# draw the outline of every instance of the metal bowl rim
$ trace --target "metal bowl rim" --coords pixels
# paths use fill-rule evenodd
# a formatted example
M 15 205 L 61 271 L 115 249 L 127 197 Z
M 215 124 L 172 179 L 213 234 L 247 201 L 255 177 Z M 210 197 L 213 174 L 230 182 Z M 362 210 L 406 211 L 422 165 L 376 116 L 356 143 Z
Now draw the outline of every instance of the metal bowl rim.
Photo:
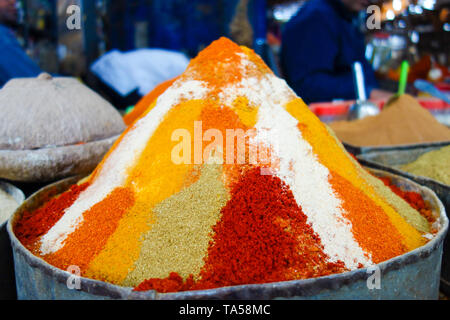
M 324 284 L 334 280 L 338 280 L 342 283 L 367 278 L 367 268 L 363 268 L 347 272 L 329 275 L 328 276 L 298 280 L 258 284 L 248 284 L 236 286 L 231 286 L 205 290 L 189 291 L 170 293 L 159 293 L 153 290 L 142 292 L 134 292 L 132 287 L 124 287 L 101 281 L 83 277 L 80 277 L 82 285 L 82 291 L 86 292 L 99 296 L 104 296 L 116 299 L 190 299 L 202 299 L 213 298 L 218 294 L 224 294 L 245 289 L 251 290 L 265 288 L 291 288 L 299 286 L 305 286 L 320 282 Z M 402 265 L 412 263 L 424 257 L 429 257 L 444 240 L 449 227 L 449 221 L 445 213 L 444 207 L 442 203 L 435 193 L 429 188 L 418 184 L 405 177 L 381 170 L 369 168 L 371 171 L 393 176 L 402 180 L 406 180 L 411 184 L 419 187 L 433 197 L 440 212 L 440 229 L 436 235 L 425 245 L 403 254 L 370 267 L 378 266 L 382 272 L 399 269 Z M 12 230 L 12 225 L 15 218 L 27 200 L 47 190 L 64 183 L 74 183 L 83 177 L 78 176 L 64 179 L 43 188 L 32 195 L 24 202 L 8 220 L 7 231 L 11 240 L 12 247 L 18 250 L 24 257 L 27 263 L 32 267 L 37 267 L 45 273 L 55 277 L 58 282 L 65 283 L 72 274 L 61 269 L 57 268 L 31 253 L 28 249 L 23 246 Z
M 402 176 L 410 180 L 419 179 L 431 183 L 439 185 L 439 186 L 448 189 L 450 193 L 450 185 L 449 185 L 426 176 L 416 175 L 396 168 L 390 165 L 383 164 L 379 162 L 372 160 L 366 159 L 367 155 L 368 156 L 380 155 L 387 152 L 395 152 L 397 151 L 402 152 L 406 152 L 409 150 L 390 150 L 388 151 L 380 151 L 363 154 L 356 156 L 358 161 L 363 165 L 371 168 L 372 169 L 376 169 L 388 172 L 397 175 Z M 440 148 L 437 145 L 436 148 Z M 432 146 L 427 147 L 431 148 Z
M 348 148 L 352 150 L 356 150 L 359 152 L 354 156 L 364 154 L 369 154 L 375 152 L 397 151 L 401 151 L 411 149 L 416 149 L 428 147 L 442 147 L 450 145 L 450 140 L 443 140 L 445 141 L 427 142 L 418 143 L 410 144 L 386 145 L 378 146 L 357 146 L 349 143 L 343 142 L 344 147 Z

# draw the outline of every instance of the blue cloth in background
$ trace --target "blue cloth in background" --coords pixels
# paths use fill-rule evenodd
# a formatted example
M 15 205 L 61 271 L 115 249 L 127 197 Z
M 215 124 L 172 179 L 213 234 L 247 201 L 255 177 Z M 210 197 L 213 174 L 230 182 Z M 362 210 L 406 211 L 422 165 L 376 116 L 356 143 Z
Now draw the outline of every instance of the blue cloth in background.
M 371 90 L 378 85 L 372 68 L 365 57 L 365 43 L 363 34 L 359 31 L 353 21 L 356 15 L 347 10 L 339 0 L 309 0 L 285 26 L 282 37 L 281 65 L 287 82 L 306 103 L 321 101 L 330 101 L 334 99 L 356 99 L 352 73 L 352 64 L 357 61 L 361 62 L 363 66 L 367 93 L 369 98 Z
M 39 75 L 41 71 L 37 64 L 28 57 L 10 29 L 4 26 L 0 25 L 0 88 L 4 86 L 10 79 L 18 77 L 35 77 Z

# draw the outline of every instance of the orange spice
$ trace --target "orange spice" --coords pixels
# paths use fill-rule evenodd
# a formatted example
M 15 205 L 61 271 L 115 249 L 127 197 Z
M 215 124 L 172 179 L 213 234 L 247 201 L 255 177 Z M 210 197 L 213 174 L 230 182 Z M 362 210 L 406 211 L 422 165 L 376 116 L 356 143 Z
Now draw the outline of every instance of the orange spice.
M 261 77 L 266 73 L 271 71 L 265 64 L 260 57 L 254 54 L 253 50 L 239 46 L 227 38 L 222 37 L 214 42 L 208 47 L 199 53 L 195 59 L 192 59 L 188 67 L 187 75 L 182 75 L 182 79 L 188 77 L 193 74 L 196 80 L 204 81 L 210 90 L 209 95 L 209 100 L 218 101 L 218 96 L 222 89 L 232 85 L 238 83 L 242 80 L 244 74 L 248 77 Z M 242 59 L 248 59 L 251 63 L 247 65 L 242 65 Z M 241 69 L 245 67 L 245 72 Z
M 231 109 L 225 106 L 219 107 L 209 104 L 208 103 L 202 111 L 201 115 L 203 134 L 204 135 L 207 130 L 214 129 L 220 131 L 222 135 L 223 144 L 224 160 L 226 153 L 226 144 L 227 130 L 234 130 L 241 129 L 243 133 L 248 129 L 240 120 L 239 116 Z M 237 152 L 236 148 L 237 144 L 235 142 L 233 152 L 234 156 L 233 163 L 236 163 L 237 156 Z M 203 149 L 209 143 L 207 142 L 203 143 Z
M 342 201 L 342 207 L 344 210 L 344 217 L 350 220 L 352 227 L 352 232 L 355 238 L 363 250 L 371 254 L 373 263 L 379 263 L 407 252 L 407 248 L 401 242 L 402 237 L 398 232 L 380 206 L 378 206 L 366 195 L 359 189 L 335 172 L 330 172 L 330 182 Z
M 196 78 L 207 83 L 208 87 L 212 88 L 211 96 L 217 96 L 221 88 L 228 86 L 231 84 L 240 82 L 242 78 L 242 72 L 240 68 L 242 56 L 238 55 L 239 52 L 243 53 L 242 49 L 236 44 L 225 38 L 221 38 L 199 53 L 197 57 L 193 59 L 188 67 L 189 71 L 194 72 Z
M 116 229 L 119 221 L 123 215 L 134 203 L 134 196 L 132 191 L 127 188 L 117 188 L 110 193 L 104 200 L 98 203 L 82 215 L 84 219 L 81 225 L 66 239 L 64 247 L 55 253 L 45 257 L 50 263 L 66 271 L 69 264 L 76 265 L 80 268 L 82 273 L 85 272 L 90 262 L 104 247 L 109 237 Z
M 239 137 L 233 137 L 233 156 L 232 163 L 227 162 L 226 152 L 231 145 L 227 146 L 227 129 L 240 130 L 245 134 L 249 128 L 243 124 L 241 117 L 236 112 L 230 108 L 225 106 L 220 107 L 212 104 L 207 104 L 202 111 L 201 115 L 203 134 L 210 129 L 215 129 L 221 132 L 223 140 L 223 158 L 224 164 L 223 168 L 226 179 L 225 184 L 229 187 L 230 183 L 237 180 L 249 166 L 249 151 L 250 146 L 248 137 L 244 137 L 245 140 L 243 144 L 239 146 Z M 241 165 L 237 165 L 240 156 L 238 151 L 246 151 L 242 155 L 244 158 L 244 163 Z M 203 152 L 209 143 L 209 142 L 203 144 Z M 245 147 L 245 150 L 239 150 L 239 148 Z M 229 138 L 228 144 L 232 142 Z M 208 159 L 203 159 L 205 163 Z
M 27 211 L 24 212 L 20 220 L 14 225 L 14 232 L 23 245 L 30 249 L 32 251 L 34 251 L 33 246 L 39 238 L 50 230 L 64 214 L 65 210 L 75 202 L 81 192 L 82 192 L 90 185 L 87 183 L 79 185 L 74 185 L 68 190 L 59 196 L 52 198 L 45 197 L 41 200 L 45 201 L 45 205 L 31 212 Z

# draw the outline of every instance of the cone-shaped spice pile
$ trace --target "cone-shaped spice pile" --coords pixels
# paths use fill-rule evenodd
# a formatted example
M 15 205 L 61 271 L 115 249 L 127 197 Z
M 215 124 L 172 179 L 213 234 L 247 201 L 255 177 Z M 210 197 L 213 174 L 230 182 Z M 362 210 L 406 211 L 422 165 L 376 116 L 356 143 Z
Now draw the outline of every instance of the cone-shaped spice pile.
M 214 42 L 194 59 L 186 70 L 119 139 L 87 182 L 72 189 L 33 213 L 24 215 L 14 229 L 22 242 L 36 254 L 55 266 L 64 269 L 71 265 L 79 265 L 83 276 L 144 290 L 155 289 L 165 292 L 309 278 L 365 267 L 405 253 L 424 244 L 430 229 L 428 221 L 381 182 L 362 169 L 343 148 L 334 136 L 282 80 L 276 77 L 253 51 L 222 38 Z

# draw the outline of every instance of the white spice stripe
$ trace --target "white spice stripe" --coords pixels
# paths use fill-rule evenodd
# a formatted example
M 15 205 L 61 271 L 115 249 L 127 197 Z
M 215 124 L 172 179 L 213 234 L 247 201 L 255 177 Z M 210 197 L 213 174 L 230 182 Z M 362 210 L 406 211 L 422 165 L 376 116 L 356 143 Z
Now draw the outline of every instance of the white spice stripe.
M 252 143 L 264 143 L 270 146 L 274 155 L 278 161 L 278 165 L 274 173 L 289 186 L 297 202 L 301 207 L 313 229 L 319 236 L 324 247 L 324 251 L 329 257 L 329 261 L 334 262 L 340 260 L 344 262 L 347 268 L 352 270 L 358 268 L 359 263 L 365 266 L 372 264 L 371 259 L 366 255 L 353 236 L 351 223 L 343 215 L 341 201 L 336 195 L 329 181 L 329 170 L 319 162 L 310 144 L 302 136 L 297 126 L 299 122 L 287 112 L 284 107 L 291 99 L 289 92 L 285 90 L 287 94 L 283 94 L 283 88 L 286 84 L 280 81 L 274 76 L 270 75 L 261 80 L 257 87 L 266 89 L 259 91 L 258 103 L 260 107 L 258 113 L 258 120 L 256 126 L 257 134 Z M 255 103 L 253 96 L 246 96 L 251 103 Z
M 41 238 L 40 245 L 40 250 L 43 255 L 54 253 L 61 249 L 65 241 L 70 234 L 74 232 L 83 221 L 83 213 L 104 199 L 115 189 L 124 185 L 127 179 L 127 172 L 136 162 L 156 129 L 170 109 L 184 99 L 186 100 L 201 99 L 205 97 L 207 92 L 207 88 L 203 82 L 194 80 L 181 81 L 181 79 L 177 81 L 158 98 L 156 106 L 147 115 L 136 122 L 133 129 L 126 134 L 116 148 L 105 161 L 100 171 L 92 183 L 65 212 L 61 219 Z

